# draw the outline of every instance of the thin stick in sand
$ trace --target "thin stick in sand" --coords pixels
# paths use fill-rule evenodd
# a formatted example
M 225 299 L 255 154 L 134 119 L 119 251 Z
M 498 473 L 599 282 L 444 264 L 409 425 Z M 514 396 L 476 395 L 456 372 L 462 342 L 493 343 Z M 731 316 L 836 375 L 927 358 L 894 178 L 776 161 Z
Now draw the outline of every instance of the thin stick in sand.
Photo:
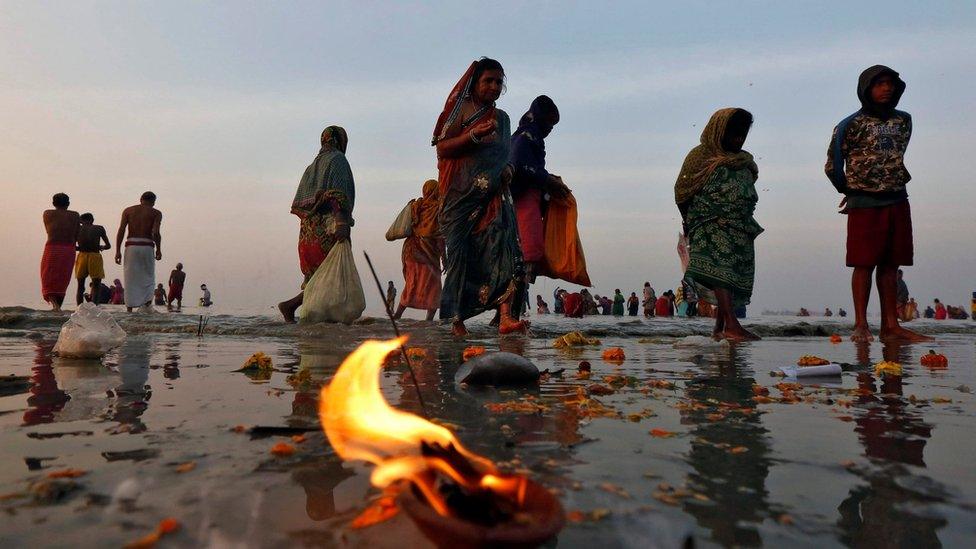
M 392 324 L 397 339 L 401 335 L 389 304 L 386 301 L 382 286 L 368 254 L 364 250 L 364 255 L 371 272 L 388 317 Z M 405 350 L 404 346 L 400 346 L 400 353 L 408 369 L 420 403 L 422 412 L 424 417 L 428 418 L 424 399 L 423 398 L 415 374 Z

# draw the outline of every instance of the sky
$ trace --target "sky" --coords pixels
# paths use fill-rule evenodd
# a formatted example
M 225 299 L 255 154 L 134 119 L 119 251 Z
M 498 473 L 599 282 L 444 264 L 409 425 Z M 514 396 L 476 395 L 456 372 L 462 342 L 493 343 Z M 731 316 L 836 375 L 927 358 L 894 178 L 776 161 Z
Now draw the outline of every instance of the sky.
M 899 70 L 908 87 L 899 107 L 913 114 L 914 134 L 906 157 L 915 237 L 915 265 L 906 269 L 906 279 L 917 300 L 966 304 L 976 285 L 973 239 L 975 193 L 969 161 L 976 134 L 972 90 L 976 88 L 976 2 L 929 3 L 891 0 L 884 2 L 416 2 L 0 2 L 0 250 L 0 305 L 43 306 L 37 270 L 45 238 L 40 215 L 56 191 L 70 194 L 74 210 L 93 213 L 114 240 L 121 210 L 152 189 L 162 214 L 163 256 L 156 275 L 161 282 L 178 260 L 185 264 L 190 289 L 207 282 L 219 306 L 270 313 L 275 303 L 295 294 L 302 280 L 295 251 L 299 220 L 288 212 L 300 176 L 317 152 L 321 128 L 338 123 L 350 134 L 347 154 L 357 184 L 353 246 L 371 309 L 379 303 L 360 252 L 369 251 L 382 278 L 402 286 L 400 242 L 386 243 L 383 234 L 407 200 L 419 195 L 422 182 L 437 175 L 431 132 L 448 92 L 473 59 L 489 55 L 504 64 L 508 88 L 497 104 L 516 122 L 536 95 L 548 94 L 559 106 L 562 120 L 547 140 L 547 166 L 573 189 L 580 207 L 579 228 L 596 294 L 638 291 L 647 280 L 659 291 L 675 287 L 681 275 L 675 248 L 680 223 L 672 188 L 682 161 L 713 111 L 730 105 L 749 109 L 756 118 L 746 146 L 759 164 L 757 220 L 767 229 L 757 240 L 757 276 L 752 311 L 850 307 L 850 271 L 844 264 L 846 219 L 835 210 L 840 197 L 822 173 L 832 126 L 859 107 L 854 90 L 862 69 L 879 62 Z M 550 298 L 557 282 L 542 278 L 532 291 Z M 107 278 L 122 277 L 108 252 Z

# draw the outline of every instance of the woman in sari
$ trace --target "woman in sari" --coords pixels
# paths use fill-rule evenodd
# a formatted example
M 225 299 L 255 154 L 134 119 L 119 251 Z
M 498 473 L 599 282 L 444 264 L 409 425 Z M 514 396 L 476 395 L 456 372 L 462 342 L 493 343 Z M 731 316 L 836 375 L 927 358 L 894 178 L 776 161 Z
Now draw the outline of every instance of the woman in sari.
M 624 316 L 625 299 L 620 289 L 616 289 L 613 299 L 612 310 L 612 314 L 615 316 Z
M 441 260 L 444 254 L 444 244 L 439 232 L 437 218 L 440 205 L 437 180 L 429 180 L 423 184 L 422 197 L 411 202 L 411 235 L 405 239 L 402 250 L 403 273 L 405 284 L 395 318 L 399 319 L 408 307 L 427 311 L 427 321 L 433 320 L 441 299 Z
M 472 63 L 450 94 L 434 129 L 433 145 L 437 148 L 439 176 L 439 194 L 442 201 L 439 222 L 446 246 L 446 275 L 441 301 L 441 318 L 452 320 L 454 335 L 467 335 L 464 320 L 496 308 L 499 315 L 499 333 L 525 332 L 528 323 L 514 319 L 511 311 L 520 311 L 523 295 L 524 272 L 512 199 L 508 188 L 513 171 L 508 163 L 511 134 L 508 114 L 494 106 L 504 87 L 504 71 L 499 62 L 483 58 Z
M 110 304 L 124 304 L 124 289 L 122 283 L 120 279 L 115 279 L 114 284 L 111 289 Z
M 763 230 L 753 217 L 758 197 L 754 186 L 759 172 L 751 154 L 741 149 L 754 119 L 749 112 L 739 108 L 725 108 L 714 113 L 701 135 L 701 143 L 690 152 L 685 160 L 675 186 L 675 196 L 689 243 L 690 260 L 686 272 L 687 280 L 694 284 L 699 298 L 717 305 L 716 323 L 713 334 L 716 339 L 747 340 L 760 338 L 741 326 L 734 313 L 735 308 L 747 305 L 751 299 L 755 269 L 754 240 Z
M 355 198 L 355 190 L 352 172 L 344 154 L 348 143 L 347 135 L 343 127 L 329 126 L 322 132 L 320 140 L 321 147 L 317 156 L 304 172 L 291 207 L 291 212 L 301 220 L 298 247 L 300 267 L 305 278 L 300 293 L 289 300 L 279 303 L 278 307 L 286 322 L 295 323 L 295 312 L 303 302 L 303 294 L 305 285 L 336 244 L 350 238 L 350 228 L 354 223 L 352 214 Z

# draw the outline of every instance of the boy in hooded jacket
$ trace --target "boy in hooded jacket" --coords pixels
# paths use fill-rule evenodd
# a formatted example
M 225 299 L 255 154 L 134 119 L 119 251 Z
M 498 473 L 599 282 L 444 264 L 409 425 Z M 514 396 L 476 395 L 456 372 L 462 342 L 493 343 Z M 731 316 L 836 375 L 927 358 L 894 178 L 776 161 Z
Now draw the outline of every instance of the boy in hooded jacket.
M 855 312 L 855 326 L 851 339 L 856 342 L 873 341 L 866 315 L 872 284 L 872 274 L 876 276 L 881 307 L 882 321 L 880 336 L 882 340 L 922 341 L 932 339 L 901 327 L 897 318 L 897 267 L 913 265 L 913 245 L 911 216 L 906 186 L 911 177 L 904 164 L 904 155 L 912 133 L 912 118 L 908 113 L 895 109 L 906 87 L 897 72 L 885 66 L 876 65 L 862 71 L 856 92 L 863 107 L 835 126 L 828 151 L 825 172 L 834 186 L 844 197 L 840 204 L 841 212 L 847 215 L 847 265 L 853 268 L 852 289 Z

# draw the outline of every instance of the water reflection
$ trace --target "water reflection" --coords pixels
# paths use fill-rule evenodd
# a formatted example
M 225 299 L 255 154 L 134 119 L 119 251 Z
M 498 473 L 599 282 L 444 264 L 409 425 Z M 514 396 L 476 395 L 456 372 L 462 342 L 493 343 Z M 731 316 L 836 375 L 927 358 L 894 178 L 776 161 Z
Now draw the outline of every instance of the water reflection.
M 30 377 L 31 384 L 30 395 L 27 399 L 28 409 L 24 412 L 23 425 L 27 426 L 54 422 L 56 414 L 62 410 L 71 397 L 58 386 L 52 365 L 53 360 L 51 353 L 54 345 L 54 341 L 37 341 L 35 345 L 35 354 Z
M 924 421 L 918 409 L 903 397 L 903 377 L 886 376 L 878 379 L 871 370 L 857 373 L 858 391 L 852 408 L 855 412 L 855 430 L 868 458 L 872 459 L 872 466 L 853 470 L 865 483 L 851 489 L 847 497 L 838 507 L 839 517 L 837 522 L 843 543 L 857 546 L 911 547 L 920 546 L 941 546 L 936 530 L 948 524 L 945 519 L 920 512 L 928 503 L 944 501 L 944 491 L 938 484 L 923 476 L 914 474 L 913 468 L 925 468 L 924 450 L 933 428 L 931 424 Z M 910 349 L 904 345 L 884 345 L 883 358 L 906 365 L 910 360 Z M 858 357 L 861 364 L 870 364 L 870 346 L 859 344 Z
M 150 367 L 150 358 L 153 350 L 151 342 L 130 337 L 120 349 L 116 369 L 121 378 L 121 383 L 110 394 L 110 402 L 102 417 L 120 424 L 112 432 L 117 433 L 123 432 L 140 433 L 147 429 L 141 418 L 147 408 L 152 391 L 148 383 Z
M 687 478 L 688 487 L 707 496 L 711 501 L 704 502 L 693 499 L 684 500 L 683 509 L 697 519 L 699 525 L 709 530 L 713 539 L 727 545 L 762 545 L 762 539 L 755 525 L 762 522 L 769 514 L 768 492 L 765 483 L 772 463 L 766 429 L 754 407 L 752 387 L 755 382 L 746 363 L 733 347 L 727 356 L 716 354 L 707 374 L 688 381 L 686 392 L 690 405 L 682 411 L 682 423 L 694 425 L 689 434 L 693 437 L 687 460 L 692 469 Z
M 292 480 L 304 488 L 306 495 L 306 512 L 309 518 L 314 521 L 321 521 L 336 515 L 336 509 L 334 491 L 345 479 L 354 476 L 354 472 L 342 466 L 341 460 L 336 456 L 331 456 L 335 458 L 321 465 L 300 468 L 293 471 L 291 475 Z
M 170 342 L 164 346 L 164 352 L 165 356 L 163 366 L 163 374 L 166 379 L 175 380 L 180 378 L 180 363 L 181 357 L 179 349 L 179 343 L 175 341 Z
M 301 351 L 301 355 L 295 378 L 292 383 L 294 390 L 290 415 L 283 418 L 286 424 L 293 427 L 319 426 L 318 415 L 318 408 L 320 384 L 328 383 L 345 354 L 334 349 L 305 348 Z M 291 477 L 294 482 L 302 487 L 306 496 L 306 514 L 312 521 L 322 521 L 336 515 L 335 489 L 347 479 L 356 475 L 353 471 L 343 466 L 342 461 L 330 448 L 325 448 L 329 454 L 321 459 L 317 458 L 292 472 Z

